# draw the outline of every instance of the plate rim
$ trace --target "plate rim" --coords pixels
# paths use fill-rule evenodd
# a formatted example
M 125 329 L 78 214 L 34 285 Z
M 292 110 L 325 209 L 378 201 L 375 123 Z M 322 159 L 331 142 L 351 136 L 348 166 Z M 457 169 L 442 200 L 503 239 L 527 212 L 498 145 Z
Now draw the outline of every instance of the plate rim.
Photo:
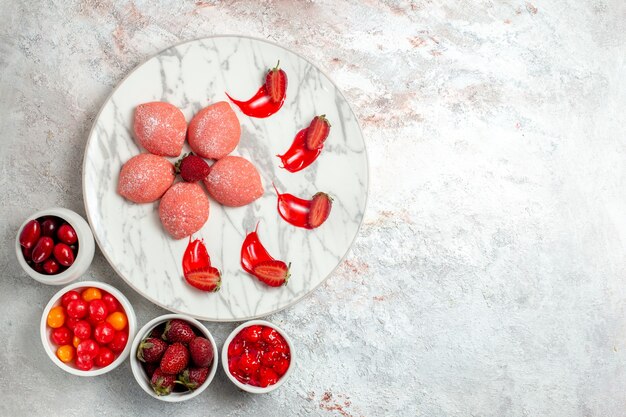
M 370 178 L 370 162 L 365 139 L 360 121 L 350 103 L 346 98 L 342 91 L 328 74 L 311 61 L 301 54 L 289 48 L 269 40 L 253 36 L 233 34 L 220 34 L 200 37 L 175 43 L 152 54 L 138 64 L 118 82 L 102 103 L 89 131 L 83 154 L 82 173 L 82 185 L 81 189 L 86 216 L 99 250 L 109 265 L 124 282 L 128 286 L 141 296 L 155 305 L 173 313 L 185 314 L 202 321 L 221 323 L 230 323 L 246 321 L 263 318 L 282 311 L 306 299 L 333 275 L 353 248 L 355 242 L 361 231 L 367 210 L 369 198 Z M 365 197 L 362 216 L 357 227 L 356 232 L 346 251 L 339 260 L 336 266 L 321 280 L 304 295 L 293 300 L 281 307 L 266 313 L 239 318 L 223 319 L 210 319 L 164 305 L 145 294 L 134 286 L 117 268 L 103 249 L 98 235 L 93 228 L 91 216 L 86 197 L 86 180 L 87 151 L 90 146 L 97 123 L 106 105 L 125 81 L 141 67 L 149 61 L 166 51 L 189 43 L 216 38 L 242 38 L 266 43 L 287 50 L 308 63 L 327 78 L 352 112 L 362 139 L 366 163 L 366 178 Z

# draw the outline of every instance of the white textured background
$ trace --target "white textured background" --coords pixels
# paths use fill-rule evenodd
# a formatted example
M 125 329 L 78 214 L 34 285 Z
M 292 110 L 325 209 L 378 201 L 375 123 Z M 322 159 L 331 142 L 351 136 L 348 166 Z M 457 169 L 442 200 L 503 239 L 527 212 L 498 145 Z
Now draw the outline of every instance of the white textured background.
M 154 414 L 245 416 L 337 415 L 342 416 L 626 416 L 626 168 L 626 57 L 626 4 L 621 0 L 482 1 L 350 2 L 259 2 L 53 1 L 45 2 L 0 0 L 0 151 L 2 155 L 0 225 L 0 327 L 2 331 L 0 354 L 0 415 L 124 415 Z M 137 64 L 171 44 L 200 36 L 241 33 L 273 40 L 312 59 L 338 83 L 361 120 L 371 162 L 370 200 L 363 228 L 350 256 L 324 286 L 297 306 L 268 318 L 289 330 L 298 345 L 300 361 L 294 377 L 277 392 L 259 398 L 236 391 L 221 372 L 202 397 L 184 404 L 166 405 L 148 398 L 135 383 L 127 364 L 105 376 L 87 380 L 69 376 L 49 362 L 39 342 L 38 323 L 42 307 L 57 289 L 33 282 L 18 268 L 12 246 L 17 228 L 27 214 L 51 206 L 64 206 L 84 214 L 81 191 L 82 152 L 91 123 L 110 90 Z M 163 312 L 127 288 L 98 252 L 88 277 L 108 281 L 129 295 L 137 310 L 140 324 Z M 234 325 L 209 325 L 220 345 Z

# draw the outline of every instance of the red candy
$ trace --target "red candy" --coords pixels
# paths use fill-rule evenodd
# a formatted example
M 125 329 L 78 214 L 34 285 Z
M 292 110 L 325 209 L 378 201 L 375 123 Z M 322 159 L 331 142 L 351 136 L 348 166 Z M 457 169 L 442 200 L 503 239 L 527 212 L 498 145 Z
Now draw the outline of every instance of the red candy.
M 287 371 L 290 365 L 290 351 L 286 340 L 275 330 L 267 326 L 254 325 L 244 329 L 234 337 L 228 347 L 228 359 L 229 371 L 236 379 L 245 384 L 262 387 L 266 387 L 275 384 Z

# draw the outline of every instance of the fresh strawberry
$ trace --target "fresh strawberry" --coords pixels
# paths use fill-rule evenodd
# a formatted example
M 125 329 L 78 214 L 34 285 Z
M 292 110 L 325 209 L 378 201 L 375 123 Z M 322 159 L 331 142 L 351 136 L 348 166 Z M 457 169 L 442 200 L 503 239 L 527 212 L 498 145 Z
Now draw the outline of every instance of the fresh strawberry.
M 208 376 L 209 372 L 209 368 L 204 367 L 202 368 L 193 368 L 185 369 L 179 376 L 178 381 L 188 388 L 190 390 L 194 390 L 201 386 L 206 380 Z
M 219 291 L 221 284 L 221 273 L 217 268 L 209 266 L 186 273 L 184 277 L 188 284 L 200 290 L 210 292 L 215 292 Z
M 329 195 L 325 193 L 319 192 L 313 196 L 310 207 L 308 217 L 308 226 L 311 228 L 317 228 L 326 221 L 329 216 L 332 206 L 332 199 Z
M 306 147 L 311 150 L 321 149 L 329 134 L 331 125 L 325 115 L 315 116 L 311 122 L 306 133 Z
M 210 168 L 206 161 L 200 157 L 193 154 L 192 152 L 183 156 L 175 165 L 176 169 L 176 173 L 180 173 L 181 177 L 188 182 L 195 182 L 200 181 L 206 178 L 210 172 Z
M 289 270 L 290 266 L 286 265 L 285 262 L 277 260 L 271 260 L 265 261 L 259 263 L 254 266 L 253 271 L 254 275 L 262 282 L 273 287 L 277 287 L 286 284 L 290 276 Z
M 266 76 L 265 87 L 272 101 L 277 103 L 282 101 L 285 98 L 287 86 L 287 76 L 285 72 L 281 69 L 279 69 L 279 65 L 280 61 L 278 61 L 277 66 L 269 70 Z
M 201 367 L 208 367 L 211 363 L 214 356 L 213 347 L 210 341 L 203 337 L 195 337 L 189 344 L 189 349 L 192 361 L 196 366 Z
M 165 374 L 161 368 L 155 370 L 151 377 L 151 385 L 156 394 L 159 396 L 169 395 L 172 391 L 174 387 L 176 379 L 176 375 Z
M 160 363 L 160 369 L 164 374 L 175 375 L 179 373 L 186 368 L 189 362 L 189 352 L 185 346 L 181 343 L 177 342 L 169 346 L 164 353 Z
M 137 357 L 141 362 L 152 363 L 160 361 L 160 360 L 168 346 L 166 342 L 161 339 L 151 337 L 142 341 L 139 345 L 137 352 Z
M 196 336 L 191 327 L 188 323 L 182 320 L 178 319 L 174 319 L 167 322 L 164 330 L 162 338 L 167 341 L 171 343 L 178 342 L 186 344 L 190 342 Z

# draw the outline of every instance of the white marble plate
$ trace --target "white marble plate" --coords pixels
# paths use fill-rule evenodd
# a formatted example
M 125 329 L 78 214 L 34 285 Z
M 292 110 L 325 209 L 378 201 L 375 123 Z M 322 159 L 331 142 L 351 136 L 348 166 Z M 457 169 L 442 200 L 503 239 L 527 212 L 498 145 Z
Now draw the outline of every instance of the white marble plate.
M 368 163 L 363 138 L 356 118 L 342 94 L 328 78 L 310 62 L 289 50 L 265 41 L 243 37 L 225 36 L 192 41 L 169 48 L 138 67 L 117 87 L 101 109 L 90 134 L 84 157 L 83 184 L 86 211 L 96 239 L 103 253 L 118 274 L 147 299 L 169 310 L 212 321 L 239 321 L 265 316 L 293 304 L 312 291 L 330 275 L 347 252 L 357 233 L 364 214 L 368 187 Z M 201 108 L 211 103 L 227 99 L 225 91 L 239 99 L 250 99 L 262 84 L 267 70 L 279 60 L 288 77 L 287 99 L 279 112 L 265 119 L 248 118 L 234 106 L 242 126 L 241 142 L 233 154 L 247 158 L 259 168 L 266 193 L 251 205 L 240 208 L 224 208 L 212 199 L 209 220 L 195 236 L 204 238 L 213 263 L 224 274 L 220 292 L 207 294 L 191 287 L 183 281 L 181 262 L 187 239 L 175 241 L 163 230 L 158 217 L 158 203 L 139 205 L 128 202 L 115 192 L 121 164 L 143 151 L 131 135 L 133 110 L 139 103 L 158 100 L 169 102 L 180 107 L 188 120 Z M 278 288 L 267 287 L 243 271 L 240 265 L 240 249 L 247 231 L 251 231 L 260 220 L 259 237 L 274 258 L 292 262 L 292 275 L 288 285 Z M 302 171 L 293 174 L 281 168 L 276 155 L 287 150 L 297 132 L 308 125 L 313 115 L 325 113 L 332 124 L 331 133 L 318 160 Z M 272 180 L 280 190 L 307 199 L 320 190 L 334 197 L 333 209 L 327 222 L 315 230 L 296 228 L 280 218 Z

